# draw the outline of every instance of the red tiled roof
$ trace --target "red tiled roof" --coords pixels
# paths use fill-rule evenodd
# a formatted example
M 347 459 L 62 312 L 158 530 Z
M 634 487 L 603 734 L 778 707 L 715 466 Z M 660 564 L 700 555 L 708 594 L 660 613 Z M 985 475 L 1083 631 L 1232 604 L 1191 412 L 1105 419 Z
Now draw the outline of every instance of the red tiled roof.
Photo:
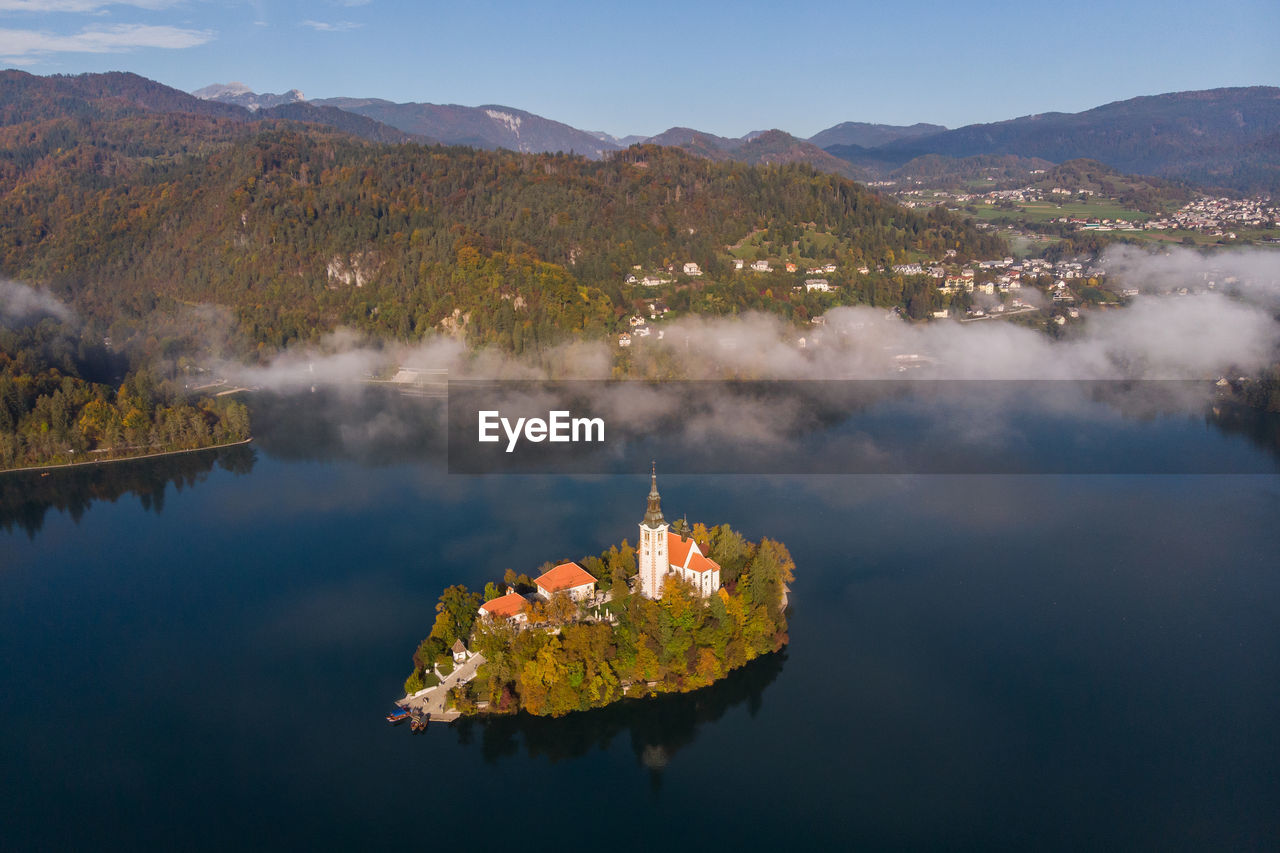
M 691 553 L 700 553 L 700 549 L 692 538 L 686 538 L 668 530 L 668 549 L 669 561 L 672 566 L 684 567 Z
M 590 584 L 594 584 L 596 579 L 575 562 L 572 561 L 560 564 L 536 579 L 535 583 L 540 587 L 550 593 Z
M 695 571 L 700 573 L 713 570 L 719 570 L 720 566 L 714 561 L 703 555 L 700 548 L 692 538 L 682 537 L 674 532 L 668 531 L 668 550 L 670 564 L 674 567 Z
M 529 602 L 521 595 L 513 591 L 503 596 L 484 603 L 480 609 L 491 615 L 509 618 L 521 613 Z
M 687 567 L 689 569 L 696 572 L 703 573 L 714 570 L 718 572 L 721 568 L 718 563 L 699 553 L 694 554 Z

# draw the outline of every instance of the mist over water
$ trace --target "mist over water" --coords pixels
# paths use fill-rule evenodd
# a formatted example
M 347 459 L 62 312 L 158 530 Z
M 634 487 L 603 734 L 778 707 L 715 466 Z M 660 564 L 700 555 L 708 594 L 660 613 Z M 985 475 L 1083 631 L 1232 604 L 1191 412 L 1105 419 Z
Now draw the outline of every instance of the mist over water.
M 915 324 L 879 309 L 841 306 L 828 312 L 823 326 L 799 330 L 772 314 L 748 313 L 722 318 L 690 317 L 656 325 L 665 335 L 647 339 L 632 351 L 641 374 L 680 379 L 857 379 L 902 378 L 904 357 L 914 356 L 908 378 L 947 379 L 1214 379 L 1230 367 L 1246 374 L 1277 358 L 1280 335 L 1275 309 L 1280 303 L 1280 250 L 1241 250 L 1204 255 L 1180 248 L 1158 255 L 1120 246 L 1109 250 L 1100 263 L 1119 280 L 1146 293 L 1124 309 L 1089 311 L 1080 331 L 1064 341 L 1053 341 L 1038 331 L 1004 322 Z M 454 338 L 433 338 L 418 346 L 366 346 L 351 333 L 339 331 L 316 347 L 298 347 L 264 367 L 231 369 L 240 383 L 277 390 L 356 382 L 394 366 L 445 371 L 451 379 L 604 379 L 611 376 L 613 345 L 601 342 L 574 342 L 552 349 L 537 365 L 491 350 L 471 351 Z

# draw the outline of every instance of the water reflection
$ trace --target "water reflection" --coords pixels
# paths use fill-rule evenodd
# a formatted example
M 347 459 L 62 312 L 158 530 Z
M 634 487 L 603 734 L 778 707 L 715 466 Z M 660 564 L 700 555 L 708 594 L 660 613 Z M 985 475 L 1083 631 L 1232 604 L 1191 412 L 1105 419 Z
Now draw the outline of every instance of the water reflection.
M 515 382 L 452 386 L 449 400 L 416 396 L 385 386 L 320 387 L 313 393 L 254 393 L 250 398 L 256 442 L 270 456 L 285 460 L 352 461 L 379 467 L 447 460 L 451 473 L 623 473 L 646 469 L 651 458 L 689 473 L 1256 473 L 1274 468 L 1233 443 L 1204 442 L 1205 431 L 1240 432 L 1240 424 L 1214 416 L 1214 407 L 1226 406 L 1207 382 L 901 381 L 794 382 L 546 383 Z M 600 417 L 608 424 L 603 442 L 592 444 L 519 442 L 511 453 L 505 442 L 476 443 L 477 411 L 498 410 L 505 416 L 545 417 L 552 408 Z M 1251 421 L 1249 440 L 1274 447 L 1280 439 L 1280 419 Z
M 256 461 L 256 453 L 250 444 L 235 447 L 192 452 L 168 456 L 107 464 L 0 475 L 0 528 L 7 532 L 22 529 L 32 540 L 42 528 L 49 509 L 67 513 L 77 522 L 96 501 L 114 501 L 126 494 L 136 495 L 143 508 L 159 513 L 163 510 L 167 488 L 171 485 L 180 490 L 203 482 L 216 466 L 237 475 L 250 474 Z
M 354 386 L 292 394 L 259 392 L 249 396 L 255 442 L 272 457 L 287 460 L 353 460 L 368 465 L 381 466 L 442 459 L 446 450 L 445 400 L 412 396 L 393 389 L 373 386 Z
M 522 749 L 529 757 L 546 757 L 553 761 L 578 758 L 594 750 L 606 750 L 617 736 L 627 734 L 638 762 L 649 769 L 654 786 L 660 785 L 662 772 L 678 751 L 694 741 L 703 725 L 717 721 L 731 709 L 743 704 L 753 717 L 761 706 L 765 689 L 777 679 L 787 659 L 787 649 L 756 659 L 710 687 L 684 694 L 671 694 L 618 703 L 601 709 L 577 713 L 557 719 L 521 714 L 509 717 L 463 718 L 453 726 L 461 743 L 472 744 L 478 739 L 484 761 L 494 763 L 519 755 Z
M 1240 435 L 1246 438 L 1250 443 L 1280 460 L 1280 413 L 1267 411 L 1237 403 L 1227 402 L 1213 408 L 1206 416 L 1207 422 L 1220 431 L 1228 435 Z

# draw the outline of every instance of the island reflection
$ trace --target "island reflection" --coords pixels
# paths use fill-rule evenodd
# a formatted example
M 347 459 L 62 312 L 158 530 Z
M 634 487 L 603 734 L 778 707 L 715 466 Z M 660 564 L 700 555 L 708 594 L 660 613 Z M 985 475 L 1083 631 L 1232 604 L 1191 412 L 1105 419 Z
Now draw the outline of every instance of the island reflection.
M 650 770 L 655 787 L 660 784 L 662 771 L 678 751 L 692 743 L 703 726 L 721 719 L 729 710 L 743 704 L 753 717 L 761 707 L 765 689 L 776 680 L 787 660 L 787 649 L 763 656 L 728 674 L 724 679 L 697 691 L 624 701 L 598 709 L 574 713 L 562 718 L 535 717 L 525 713 L 510 716 L 464 717 L 452 725 L 461 744 L 470 745 L 478 740 L 483 759 L 491 764 L 519 755 L 522 749 L 530 757 L 547 757 L 553 762 L 580 757 L 594 750 L 606 750 L 617 736 L 627 734 L 638 763 Z
M 202 450 L 146 459 L 120 461 L 106 464 L 50 469 L 46 472 L 34 471 L 0 475 L 0 527 L 6 532 L 23 529 L 32 540 L 40 532 L 50 508 L 67 514 L 77 523 L 95 502 L 116 500 L 125 495 L 135 495 L 144 509 L 158 513 L 163 510 L 167 488 L 172 485 L 179 490 L 203 482 L 216 466 L 239 476 L 253 471 L 257 457 L 252 445 L 239 445 L 229 448 Z

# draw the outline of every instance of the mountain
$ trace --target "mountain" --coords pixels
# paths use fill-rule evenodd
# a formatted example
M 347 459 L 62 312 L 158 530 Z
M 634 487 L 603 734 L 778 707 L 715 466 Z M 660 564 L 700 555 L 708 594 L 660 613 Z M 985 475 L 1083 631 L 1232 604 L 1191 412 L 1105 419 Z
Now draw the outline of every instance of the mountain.
M 722 137 L 683 127 L 673 127 L 653 137 L 646 139 L 644 143 L 672 147 L 677 147 L 701 157 L 714 160 L 724 160 L 731 159 L 730 152 L 741 146 L 745 140 Z
M 304 102 L 294 102 L 253 111 L 245 107 L 210 99 L 203 99 L 131 73 L 115 72 L 96 74 L 38 76 L 16 70 L 0 70 L 0 126 L 72 117 L 88 120 L 106 120 L 151 113 L 187 115 L 230 120 L 236 122 L 299 121 L 322 125 L 375 142 L 388 143 L 433 141 L 407 133 L 364 117 L 332 108 L 317 107 Z
M 611 144 L 619 148 L 626 148 L 633 144 L 642 143 L 646 141 L 647 137 L 640 135 L 630 135 L 623 137 L 617 137 L 604 131 L 587 131 L 588 134 L 597 139 Z
M 945 126 L 923 123 L 917 123 L 910 126 L 899 126 L 858 122 L 843 122 L 813 135 L 808 141 L 824 149 L 834 145 L 854 145 L 866 148 L 876 147 L 901 139 L 911 139 L 936 134 L 947 130 Z
M 806 141 L 798 139 L 781 130 L 755 131 L 739 139 L 722 137 L 683 127 L 675 127 L 644 141 L 648 144 L 679 148 L 694 155 L 716 161 L 732 160 L 753 165 L 765 164 L 806 163 L 821 171 L 859 180 L 866 179 L 866 172 Z
M 730 152 L 733 159 L 750 164 L 773 164 L 806 163 L 821 171 L 844 176 L 857 180 L 866 180 L 866 172 L 834 156 L 810 142 L 799 139 L 783 131 L 774 129 L 759 133 Z
M 637 296 L 625 279 L 635 266 L 660 271 L 677 258 L 697 262 L 707 274 L 695 286 L 671 292 L 673 310 L 725 314 L 754 308 L 795 316 L 790 279 L 782 272 L 772 287 L 741 286 L 725 248 L 767 228 L 769 243 L 792 251 L 799 223 L 830 238 L 829 255 L 883 265 L 905 254 L 935 257 L 950 247 L 965 257 L 991 257 L 1007 250 L 1001 240 L 944 211 L 914 212 L 836 175 L 821 174 L 798 162 L 812 145 L 774 131 L 742 145 L 748 156 L 782 164 L 760 170 L 735 161 L 709 162 L 673 148 L 634 146 L 603 160 L 449 147 L 374 144 L 317 125 L 270 117 L 271 113 L 323 118 L 324 108 L 297 103 L 258 111 L 199 99 L 140 79 L 50 78 L 0 74 L 0 110 L 13 118 L 14 102 L 40 108 L 37 119 L 16 118 L 0 130 L 0 275 L 42 285 L 120 346 L 131 339 L 141 351 L 191 352 L 197 338 L 218 339 L 250 359 L 341 326 L 407 341 L 439 329 L 518 352 L 545 349 L 570 336 L 616 333 Z M 892 282 L 873 294 L 879 303 L 907 305 L 914 295 Z M 233 116 L 142 109 L 138 102 L 211 110 Z M 150 336 L 157 316 L 175 333 Z M 221 306 L 225 311 L 187 312 L 192 304 Z
M 889 177 L 901 181 L 919 181 L 933 187 L 959 186 L 976 181 L 984 181 L 996 185 L 1013 181 L 1023 186 L 1034 177 L 1053 168 L 1054 164 L 1046 160 L 1035 158 L 1026 158 L 1013 155 L 977 155 L 972 157 L 958 158 L 934 154 L 929 154 L 914 158 L 890 173 Z
M 368 117 L 406 132 L 429 137 L 450 145 L 463 145 L 485 149 L 503 148 L 528 153 L 557 152 L 574 152 L 592 159 L 599 159 L 608 151 L 618 150 L 621 146 L 564 124 L 518 109 L 496 105 L 474 107 L 420 103 L 397 103 L 380 99 L 358 98 L 330 98 L 311 101 L 312 105 L 333 107 Z
M 244 119 L 249 116 L 248 111 L 233 105 L 199 99 L 189 94 L 132 73 L 114 72 L 95 74 L 38 76 L 14 69 L 0 71 L 0 124 L 6 125 L 71 116 L 88 119 L 113 117 L 141 112 L 181 113 L 219 118 Z
M 1031 185 L 1047 193 L 1055 188 L 1064 188 L 1076 192 L 1084 190 L 1099 196 L 1118 200 L 1126 205 L 1151 212 L 1155 212 L 1170 205 L 1182 205 L 1195 195 L 1187 185 L 1152 177 L 1124 174 L 1113 168 L 1093 160 L 1078 159 L 1062 163 L 1036 176 Z
M 425 136 L 409 133 L 359 114 L 346 111 L 330 106 L 319 106 L 306 102 L 297 102 L 261 109 L 255 115 L 261 119 L 275 119 L 304 122 L 323 125 L 370 141 L 382 143 L 404 143 L 437 144 L 438 141 Z
M 876 147 L 828 145 L 827 152 L 864 167 L 894 168 L 927 153 L 963 157 L 985 154 L 1009 154 L 1058 162 L 1081 158 L 1093 159 L 1124 172 L 1157 176 L 1246 191 L 1280 190 L 1280 160 L 1269 138 L 1280 130 L 1280 88 L 1259 86 L 1183 92 L 1134 98 L 1105 105 L 1079 113 L 1045 113 L 994 123 L 973 125 L 926 136 L 898 139 Z
M 203 100 L 210 100 L 240 106 L 253 111 L 306 101 L 302 92 L 297 89 L 292 89 L 282 94 L 260 94 L 254 92 L 244 84 L 239 82 L 234 82 L 227 84 L 213 84 L 194 91 L 192 95 Z

